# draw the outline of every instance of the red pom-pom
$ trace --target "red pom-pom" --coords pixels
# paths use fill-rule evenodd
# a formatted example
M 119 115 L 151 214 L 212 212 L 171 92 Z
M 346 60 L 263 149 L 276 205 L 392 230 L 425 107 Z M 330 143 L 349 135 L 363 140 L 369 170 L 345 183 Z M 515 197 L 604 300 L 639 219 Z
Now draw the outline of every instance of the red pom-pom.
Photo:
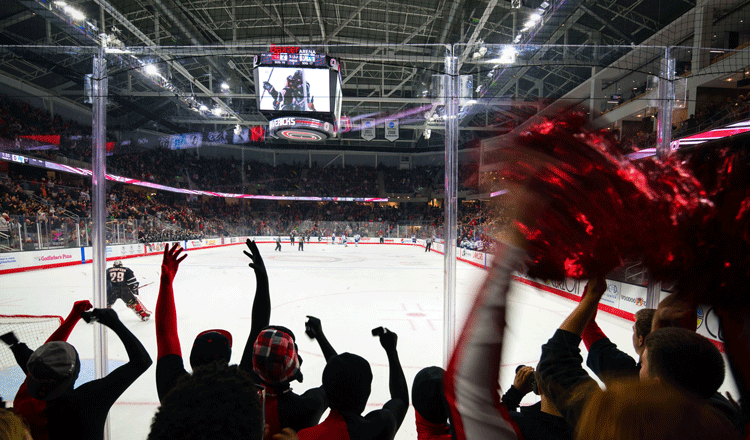
M 684 236 L 689 229 L 703 229 L 713 214 L 713 207 L 699 181 L 676 158 L 662 163 L 651 158 L 633 163 L 623 155 L 619 142 L 607 132 L 590 129 L 584 114 L 571 112 L 556 119 L 541 122 L 501 150 L 498 175 L 508 181 L 518 182 L 547 201 L 546 207 L 535 219 L 515 224 L 528 240 L 529 275 L 540 278 L 559 279 L 564 277 L 591 278 L 605 275 L 626 260 L 642 261 L 660 278 L 672 277 L 695 257 L 692 249 L 685 243 Z

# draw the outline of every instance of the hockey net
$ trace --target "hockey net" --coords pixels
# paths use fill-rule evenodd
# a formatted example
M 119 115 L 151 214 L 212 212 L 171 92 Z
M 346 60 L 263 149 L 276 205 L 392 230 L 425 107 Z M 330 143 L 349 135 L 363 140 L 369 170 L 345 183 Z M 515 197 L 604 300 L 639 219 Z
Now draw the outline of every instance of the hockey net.
M 63 321 L 62 316 L 48 315 L 0 315 L 0 335 L 13 331 L 19 341 L 26 343 L 29 348 L 34 350 L 43 345 L 49 336 L 60 326 Z M 13 354 L 9 347 L 5 344 L 0 343 L 0 369 L 6 369 L 17 365 Z

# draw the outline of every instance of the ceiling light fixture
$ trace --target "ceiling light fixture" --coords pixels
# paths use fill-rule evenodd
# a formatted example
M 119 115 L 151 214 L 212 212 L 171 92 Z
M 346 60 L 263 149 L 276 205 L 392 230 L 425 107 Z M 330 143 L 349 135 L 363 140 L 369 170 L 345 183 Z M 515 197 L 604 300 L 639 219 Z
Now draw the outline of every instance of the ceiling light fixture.
M 156 66 L 152 64 L 147 64 L 144 69 L 146 74 L 151 75 L 157 75 L 159 74 L 158 70 Z

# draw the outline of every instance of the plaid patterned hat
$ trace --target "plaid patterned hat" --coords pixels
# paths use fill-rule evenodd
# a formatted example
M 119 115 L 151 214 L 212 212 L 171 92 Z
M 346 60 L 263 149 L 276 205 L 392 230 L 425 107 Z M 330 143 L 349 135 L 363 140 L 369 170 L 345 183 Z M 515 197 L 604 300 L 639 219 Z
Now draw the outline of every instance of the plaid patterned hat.
M 254 344 L 253 351 L 253 371 L 267 384 L 274 384 L 287 382 L 294 378 L 298 371 L 300 364 L 295 346 L 294 341 L 290 335 L 282 331 L 275 328 L 269 328 L 262 331 L 257 338 Z

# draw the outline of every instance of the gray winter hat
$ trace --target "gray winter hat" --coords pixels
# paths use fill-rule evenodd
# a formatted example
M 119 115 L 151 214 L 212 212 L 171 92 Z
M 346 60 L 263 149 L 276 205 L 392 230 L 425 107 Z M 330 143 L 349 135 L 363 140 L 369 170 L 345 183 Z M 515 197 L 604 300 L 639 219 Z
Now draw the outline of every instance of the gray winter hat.
M 71 344 L 61 341 L 53 341 L 43 345 L 33 352 L 27 363 L 27 386 L 30 397 L 41 400 L 52 400 L 64 394 L 74 383 L 80 373 L 80 360 L 77 352 Z

